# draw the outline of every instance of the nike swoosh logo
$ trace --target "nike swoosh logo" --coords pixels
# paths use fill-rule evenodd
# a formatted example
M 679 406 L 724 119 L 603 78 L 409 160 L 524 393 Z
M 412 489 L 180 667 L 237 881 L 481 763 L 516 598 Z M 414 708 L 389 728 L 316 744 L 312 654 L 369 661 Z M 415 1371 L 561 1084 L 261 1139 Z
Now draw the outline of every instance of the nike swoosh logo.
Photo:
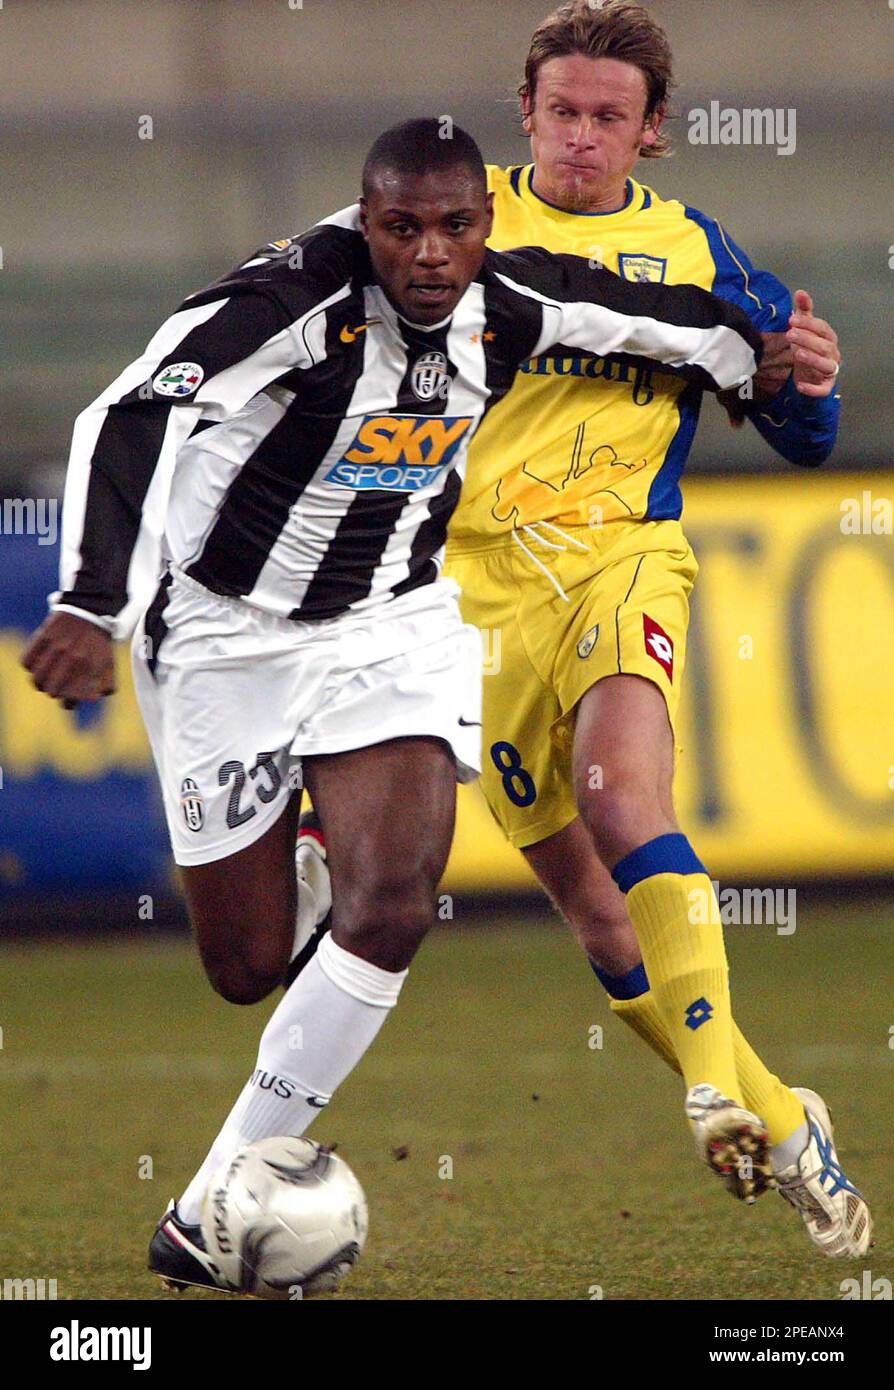
M 467 721 L 461 716 L 458 721 L 461 727 L 481 727 L 481 721 Z
M 324 1108 L 329 1104 L 328 1099 L 315 1095 L 306 1098 L 308 1104 L 315 1108 Z
M 376 323 L 380 322 L 380 320 L 372 320 L 359 326 L 353 330 L 347 325 L 343 326 L 340 332 L 340 339 L 342 343 L 349 344 L 355 342 L 359 335 L 367 330 L 371 326 Z

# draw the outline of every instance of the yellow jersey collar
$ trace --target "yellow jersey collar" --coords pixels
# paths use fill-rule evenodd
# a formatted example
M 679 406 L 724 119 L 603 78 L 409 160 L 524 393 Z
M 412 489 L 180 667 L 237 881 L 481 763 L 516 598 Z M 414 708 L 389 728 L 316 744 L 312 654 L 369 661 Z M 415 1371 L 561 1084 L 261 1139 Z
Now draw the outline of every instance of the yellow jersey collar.
M 602 213 L 583 213 L 567 211 L 548 202 L 533 190 L 532 183 L 534 167 L 533 163 L 522 167 L 516 185 L 516 190 L 522 201 L 536 208 L 540 215 L 558 222 L 598 220 L 610 220 L 613 227 L 633 217 L 642 209 L 645 199 L 644 188 L 631 178 L 627 179 L 627 200 L 621 208 L 614 211 Z

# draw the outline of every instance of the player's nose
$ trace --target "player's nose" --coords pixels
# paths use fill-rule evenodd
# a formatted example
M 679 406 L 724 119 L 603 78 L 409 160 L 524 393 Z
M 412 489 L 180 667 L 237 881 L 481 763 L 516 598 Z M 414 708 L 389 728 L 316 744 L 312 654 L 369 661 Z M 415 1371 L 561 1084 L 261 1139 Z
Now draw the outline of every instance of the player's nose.
M 448 245 L 445 239 L 437 234 L 431 233 L 421 237 L 417 247 L 416 262 L 419 266 L 434 267 L 444 265 L 449 260 Z
M 593 147 L 595 143 L 596 126 L 594 121 L 589 116 L 582 116 L 570 127 L 569 143 L 572 147 L 579 150 Z

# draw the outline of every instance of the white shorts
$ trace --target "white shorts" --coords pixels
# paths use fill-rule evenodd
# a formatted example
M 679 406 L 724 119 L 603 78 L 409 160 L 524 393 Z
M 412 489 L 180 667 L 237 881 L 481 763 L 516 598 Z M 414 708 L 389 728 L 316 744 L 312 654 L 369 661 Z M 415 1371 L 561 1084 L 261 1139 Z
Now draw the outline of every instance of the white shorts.
M 458 781 L 470 781 L 480 772 L 481 640 L 477 629 L 461 621 L 454 581 L 442 580 L 407 593 L 370 612 L 315 622 L 290 620 L 213 593 L 177 571 L 170 576 L 166 603 L 156 601 L 138 625 L 132 647 L 135 686 L 160 779 L 174 858 L 182 866 L 221 860 L 259 839 L 282 813 L 291 792 L 302 785 L 301 757 L 362 748 L 399 737 L 430 736 L 444 740 L 454 752 Z

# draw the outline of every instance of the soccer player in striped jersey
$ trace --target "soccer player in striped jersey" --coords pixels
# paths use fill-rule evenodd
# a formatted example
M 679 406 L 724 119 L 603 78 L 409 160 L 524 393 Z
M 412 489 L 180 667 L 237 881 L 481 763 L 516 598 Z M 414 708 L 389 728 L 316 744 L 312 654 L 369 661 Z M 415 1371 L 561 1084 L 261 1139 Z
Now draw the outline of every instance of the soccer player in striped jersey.
M 210 1175 L 245 1142 L 276 1134 L 300 1135 L 367 1050 L 397 999 L 410 961 L 435 915 L 436 890 L 452 840 L 456 782 L 478 774 L 480 738 L 480 643 L 459 615 L 456 583 L 439 578 L 447 524 L 459 495 L 469 441 L 483 416 L 509 389 L 521 362 L 571 348 L 651 362 L 713 391 L 749 379 L 761 357 L 762 337 L 742 311 L 694 286 L 632 285 L 577 258 L 532 249 L 506 254 L 486 249 L 493 204 L 478 146 L 460 129 L 443 141 L 439 121 L 423 119 L 384 133 L 364 166 L 364 201 L 291 241 L 271 244 L 212 287 L 188 298 L 133 365 L 77 420 L 64 504 L 62 575 L 53 610 L 23 658 L 38 688 L 71 704 L 112 692 L 111 641 L 134 626 L 134 677 L 162 787 L 171 840 L 206 972 L 218 992 L 237 1004 L 261 1000 L 280 982 L 297 947 L 295 835 L 302 783 L 326 825 L 333 904 L 333 929 L 289 988 L 264 1029 L 255 1069 L 195 1178 L 162 1220 L 150 1247 L 150 1267 L 174 1285 L 221 1283 L 203 1245 L 199 1222 Z
M 472 448 L 467 483 L 451 524 L 446 569 L 462 585 L 464 617 L 501 637 L 500 664 L 484 680 L 482 787 L 496 820 L 525 857 L 571 926 L 622 1019 L 686 1079 L 686 1108 L 700 1151 L 738 1196 L 750 1200 L 771 1184 L 802 1214 L 810 1238 L 827 1255 L 860 1255 L 869 1246 L 871 1225 L 866 1203 L 840 1171 L 827 1107 L 815 1093 L 791 1089 L 769 1072 L 733 1023 L 720 913 L 691 915 L 692 902 L 715 903 L 709 875 L 677 823 L 673 809 L 674 725 L 684 667 L 689 595 L 698 568 L 682 528 L 679 481 L 697 424 L 702 392 L 657 368 L 641 369 L 614 354 L 593 355 L 570 347 L 560 359 L 532 355 L 506 399 L 487 416 Z M 533 35 L 520 94 L 533 162 L 488 172 L 495 203 L 494 247 L 533 244 L 592 258 L 628 281 L 699 284 L 739 305 L 771 340 L 753 390 L 725 397 L 732 418 L 748 418 L 775 450 L 796 464 L 817 465 L 829 454 L 839 422 L 837 337 L 802 291 L 793 298 L 776 276 L 756 270 L 718 221 L 633 179 L 635 161 L 668 152 L 662 122 L 673 73 L 667 37 L 643 6 L 575 0 L 548 17 Z M 742 1106 L 764 1120 L 769 1148 L 740 1121 Z

